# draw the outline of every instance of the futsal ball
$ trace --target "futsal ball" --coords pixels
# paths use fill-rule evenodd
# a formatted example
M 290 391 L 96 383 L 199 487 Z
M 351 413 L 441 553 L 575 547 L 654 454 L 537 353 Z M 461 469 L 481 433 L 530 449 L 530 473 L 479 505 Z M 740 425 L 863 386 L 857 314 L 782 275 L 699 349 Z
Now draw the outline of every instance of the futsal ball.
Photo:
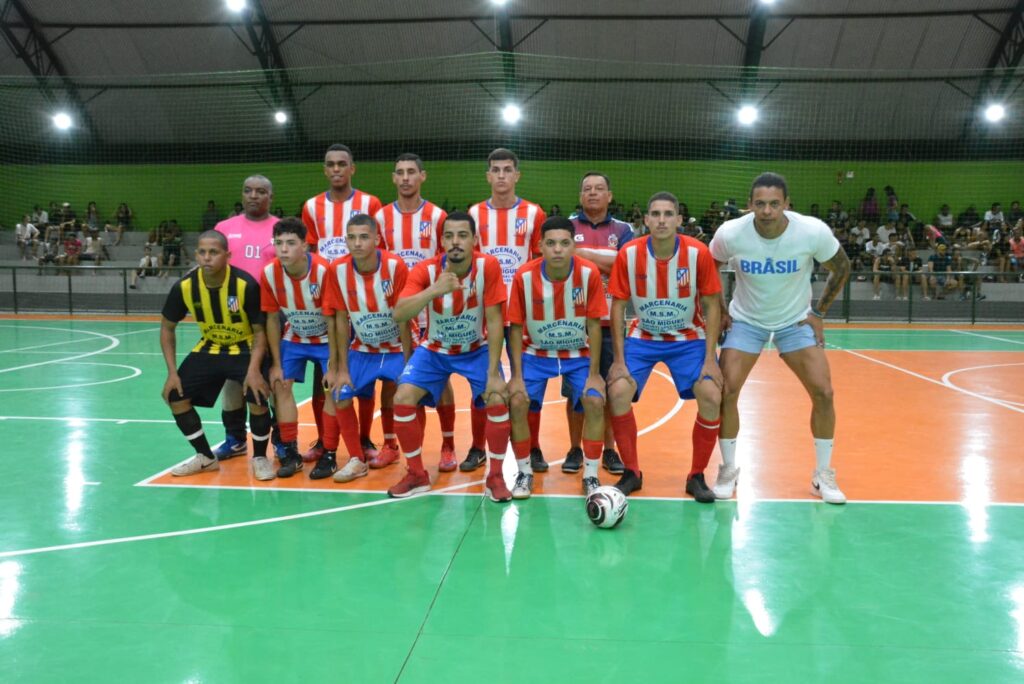
M 594 490 L 586 499 L 586 508 L 589 519 L 596 526 L 600 528 L 613 528 L 620 524 L 624 518 L 628 509 L 628 500 L 622 492 L 613 486 L 601 486 Z

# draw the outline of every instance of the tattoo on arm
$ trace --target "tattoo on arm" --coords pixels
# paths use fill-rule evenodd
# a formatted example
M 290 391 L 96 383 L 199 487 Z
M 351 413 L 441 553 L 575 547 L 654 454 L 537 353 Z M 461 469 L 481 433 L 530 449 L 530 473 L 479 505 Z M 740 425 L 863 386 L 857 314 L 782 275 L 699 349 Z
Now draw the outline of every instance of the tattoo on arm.
M 830 260 L 821 264 L 830 272 L 825 287 L 819 299 L 817 308 L 821 311 L 825 311 L 829 308 L 836 297 L 842 290 L 851 270 L 851 263 L 844 250 L 840 248 Z

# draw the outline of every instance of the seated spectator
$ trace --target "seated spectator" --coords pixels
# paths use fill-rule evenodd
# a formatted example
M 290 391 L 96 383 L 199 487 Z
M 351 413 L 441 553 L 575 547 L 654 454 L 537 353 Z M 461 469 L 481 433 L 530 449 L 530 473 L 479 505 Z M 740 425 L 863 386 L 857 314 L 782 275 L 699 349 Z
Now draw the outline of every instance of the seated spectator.
M 981 218 L 978 213 L 973 204 L 957 217 L 957 225 L 960 226 L 973 227 L 979 223 Z
M 84 248 L 80 256 L 80 261 L 89 261 L 93 263 L 97 266 L 101 265 L 106 249 L 102 242 L 97 229 L 90 229 L 85 240 Z M 109 259 L 109 254 L 106 254 L 106 258 Z
M 1024 237 L 1021 236 L 1024 231 L 1024 218 L 1017 221 L 1008 240 L 1010 263 L 1012 270 L 1017 276 L 1018 282 L 1024 282 Z
M 170 268 L 181 264 L 182 252 L 183 236 L 175 220 L 169 222 L 167 231 L 161 244 L 162 249 L 161 264 L 164 270 L 160 273 L 161 277 L 167 277 Z
M 1006 216 L 1006 225 L 1010 227 L 1016 226 L 1024 217 L 1024 211 L 1021 210 L 1020 202 L 1015 200 L 1011 203 L 1009 211 Z
M 849 220 L 849 214 L 843 209 L 842 204 L 839 200 L 833 200 L 826 218 L 826 223 L 834 228 L 843 228 L 847 227 Z
M 981 258 L 982 265 L 991 265 L 995 270 L 997 275 L 986 278 L 991 281 L 996 280 L 1002 283 L 1009 282 L 1008 277 L 1003 274 L 1011 271 L 1011 247 L 1009 241 L 1009 233 L 1001 232 L 999 236 L 990 240 L 988 248 L 982 251 Z
M 71 266 L 78 266 L 82 250 L 82 244 L 77 235 L 77 231 L 72 230 L 67 233 L 63 243 L 63 251 L 64 259 L 62 263 Z
M 131 231 L 133 227 L 134 216 L 132 211 L 126 203 L 122 202 L 118 207 L 117 211 L 115 216 L 118 234 L 118 238 L 114 243 L 115 246 L 119 245 L 123 237 L 124 231 Z
M 909 209 L 909 205 L 905 203 L 901 205 L 895 221 L 897 224 L 901 222 L 905 223 L 909 226 L 914 224 L 917 220 L 917 218 Z
M 877 235 L 864 244 L 864 253 L 868 256 L 867 263 L 873 263 L 876 258 L 881 256 L 884 250 L 889 246 L 888 242 L 883 242 Z
M 927 267 L 927 278 L 923 283 L 923 297 L 926 301 L 930 299 L 928 293 L 930 287 L 935 293 L 937 299 L 945 299 L 945 292 L 962 289 L 962 285 L 956 277 L 950 273 L 952 264 L 952 258 L 947 252 L 947 246 L 943 244 L 938 244 L 935 253 L 929 257 Z
M 22 260 L 27 261 L 30 257 L 35 258 L 39 239 L 39 231 L 31 220 L 31 216 L 26 213 L 20 223 L 16 224 L 15 233 L 16 243 Z
M 967 275 L 969 272 L 976 271 L 979 264 L 978 260 L 968 257 L 964 257 L 960 249 L 954 248 L 952 252 L 950 266 L 950 271 L 954 273 L 958 274 L 959 286 L 959 299 L 962 301 L 966 300 L 968 292 L 975 291 L 977 300 L 984 299 L 985 295 L 981 294 L 980 290 L 981 278 L 974 276 Z
M 206 210 L 202 215 L 202 230 L 204 231 L 213 230 L 217 224 L 221 221 L 221 217 L 216 207 L 214 200 L 209 200 L 207 206 Z
M 560 207 L 558 204 L 552 204 L 550 208 L 549 216 L 558 216 L 562 215 Z
M 38 260 L 39 272 L 37 273 L 42 274 L 42 267 L 46 264 L 58 264 L 63 262 L 63 254 L 60 243 L 54 238 L 51 240 L 43 242 L 42 248 Z
M 99 229 L 100 220 L 96 202 L 94 201 L 90 201 L 87 206 L 86 218 L 85 219 L 85 224 L 90 229 Z
M 924 237 L 932 251 L 936 248 L 937 244 L 947 244 L 947 240 L 942 231 L 940 231 L 935 225 L 926 225 L 924 228 Z
M 36 226 L 39 231 L 44 231 L 49 222 L 49 216 L 48 212 L 40 207 L 40 205 L 35 205 L 33 211 L 31 222 Z
M 723 206 L 724 220 L 730 220 L 739 217 L 741 213 L 734 198 L 728 198 Z
M 873 276 L 873 300 L 881 300 L 880 287 L 882 282 L 893 283 L 893 273 L 895 268 L 896 262 L 892 249 L 886 245 L 882 250 L 881 254 L 876 257 L 872 266 Z
M 681 202 L 679 204 L 679 210 L 680 216 L 684 225 L 688 223 L 691 218 L 687 203 Z
M 138 279 L 143 279 L 149 276 L 153 276 L 157 274 L 159 266 L 159 260 L 156 256 L 152 254 L 152 248 L 147 245 L 144 249 L 144 255 L 140 260 L 138 268 L 132 272 L 130 286 L 131 289 L 137 289 Z
M 642 223 L 643 217 L 643 211 L 639 204 L 635 200 L 627 213 L 627 222 L 633 224 L 638 216 Z
M 916 241 L 907 223 L 897 222 L 895 232 L 890 237 L 890 244 L 896 243 L 901 244 L 906 247 L 913 248 L 916 246 Z
M 953 232 L 955 218 L 951 213 L 950 208 L 948 204 L 943 204 L 934 219 L 934 225 L 944 232 L 952 234 Z
M 161 247 L 168 230 L 168 221 L 161 221 L 158 226 L 150 231 L 147 237 L 146 246 L 154 247 Z
M 878 242 L 888 245 L 891 241 L 891 236 L 896 233 L 895 221 L 890 220 L 883 223 L 878 226 L 875 232 Z
M 909 300 L 911 280 L 915 273 L 919 278 L 922 265 L 921 259 L 917 257 L 913 248 L 908 248 L 900 243 L 896 243 L 893 253 L 894 261 L 894 277 L 896 293 L 896 300 Z
M 719 207 L 717 201 L 712 201 L 709 207 L 704 213 L 700 225 L 708 227 L 713 231 L 715 227 L 722 222 L 724 213 Z
M 993 233 L 997 230 L 1002 230 L 1005 219 L 1000 203 L 997 202 L 992 204 L 991 209 L 985 212 L 984 221 L 989 224 L 990 233 Z

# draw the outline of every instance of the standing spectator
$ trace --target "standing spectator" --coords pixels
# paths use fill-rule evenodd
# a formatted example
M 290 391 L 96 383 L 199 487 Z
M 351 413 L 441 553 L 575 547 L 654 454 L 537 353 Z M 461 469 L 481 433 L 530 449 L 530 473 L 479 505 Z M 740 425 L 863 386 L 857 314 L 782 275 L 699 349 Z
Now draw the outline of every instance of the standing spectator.
M 98 212 L 96 201 L 90 201 L 87 206 L 87 210 L 85 222 L 89 229 L 99 229 L 100 220 Z
M 893 187 L 888 185 L 883 189 L 886 196 L 886 219 L 890 221 L 894 221 L 897 219 L 899 211 L 899 200 Z
M 35 259 L 38 242 L 39 231 L 31 221 L 30 215 L 25 214 L 21 223 L 16 224 L 15 234 L 16 238 L 16 243 L 18 247 L 23 261 L 27 261 L 30 256 Z
M 206 210 L 202 215 L 202 230 L 205 231 L 212 230 L 221 219 L 220 214 L 216 207 L 214 200 L 209 200 L 207 206 Z
M 876 195 L 876 191 L 874 187 L 869 187 L 864 198 L 861 202 L 859 209 L 860 219 L 871 222 L 877 223 L 879 219 L 879 212 L 878 201 Z
M 137 288 L 138 279 L 156 275 L 159 264 L 159 259 L 152 252 L 151 247 L 147 246 L 144 249 L 144 255 L 140 260 L 138 269 L 133 271 L 129 287 L 133 290 Z
M 114 246 L 119 245 L 123 237 L 123 232 L 132 230 L 133 226 L 133 212 L 126 203 L 122 202 L 118 207 L 115 215 L 118 235 L 117 239 L 114 243 Z
M 1010 264 L 1014 271 L 1020 274 L 1017 278 L 1019 282 L 1024 282 L 1024 237 L 1022 237 L 1022 226 L 1024 226 L 1024 219 L 1019 219 L 1012 231 L 1012 236 L 1008 240 Z

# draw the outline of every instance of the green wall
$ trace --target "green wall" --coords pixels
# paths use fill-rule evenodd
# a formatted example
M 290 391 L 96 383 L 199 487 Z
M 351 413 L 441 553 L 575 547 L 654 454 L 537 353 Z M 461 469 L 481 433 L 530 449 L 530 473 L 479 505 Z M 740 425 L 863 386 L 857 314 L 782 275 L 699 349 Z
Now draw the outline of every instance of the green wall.
M 1024 198 L 1024 162 L 884 162 L 794 161 L 777 163 L 717 161 L 583 161 L 575 162 L 523 162 L 519 194 L 546 206 L 557 202 L 566 210 L 575 206 L 580 173 L 595 168 L 610 175 L 617 200 L 628 205 L 664 188 L 678 194 L 694 214 L 701 214 L 712 200 L 722 201 L 731 196 L 742 202 L 752 177 L 764 170 L 773 170 L 786 175 L 796 209 L 806 211 L 812 201 L 820 203 L 824 212 L 831 199 L 840 199 L 848 207 L 857 205 L 867 187 L 893 185 L 902 201 L 908 202 L 920 219 L 930 219 L 944 201 L 957 213 L 972 202 L 981 212 L 993 201 L 1001 201 L 1006 208 L 1012 200 Z M 103 216 L 110 216 L 122 200 L 128 202 L 135 212 L 138 228 L 150 228 L 162 219 L 175 218 L 185 228 L 196 229 L 208 199 L 214 199 L 223 213 L 240 197 L 244 176 L 260 172 L 275 182 L 275 203 L 291 214 L 304 199 L 327 188 L 318 163 L 250 165 L 0 165 L 0 223 L 10 227 L 35 204 L 70 201 L 82 217 L 87 202 L 96 200 Z M 488 197 L 483 162 L 430 162 L 423 195 L 438 203 L 446 200 L 462 205 Z M 394 197 L 389 162 L 358 163 L 355 185 L 388 201 Z M 855 178 L 837 183 L 837 173 L 853 171 Z

